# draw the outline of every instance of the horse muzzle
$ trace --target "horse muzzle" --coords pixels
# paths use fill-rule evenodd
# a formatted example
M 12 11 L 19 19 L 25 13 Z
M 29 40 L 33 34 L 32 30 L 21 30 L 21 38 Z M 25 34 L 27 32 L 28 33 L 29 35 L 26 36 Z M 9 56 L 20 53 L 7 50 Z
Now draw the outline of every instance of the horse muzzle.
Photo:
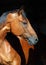
M 38 42 L 38 38 L 31 36 L 29 37 L 26 38 L 26 39 L 30 45 L 34 45 Z

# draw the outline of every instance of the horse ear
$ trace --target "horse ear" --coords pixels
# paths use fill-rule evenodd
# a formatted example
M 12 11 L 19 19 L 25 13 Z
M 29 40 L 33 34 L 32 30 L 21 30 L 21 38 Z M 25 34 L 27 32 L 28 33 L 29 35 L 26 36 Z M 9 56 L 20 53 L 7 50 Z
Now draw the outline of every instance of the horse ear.
M 21 6 L 20 10 L 19 8 L 18 11 L 19 15 L 23 13 L 21 12 L 24 12 L 24 6 Z
M 21 15 L 24 11 L 22 8 L 20 11 L 20 13 Z

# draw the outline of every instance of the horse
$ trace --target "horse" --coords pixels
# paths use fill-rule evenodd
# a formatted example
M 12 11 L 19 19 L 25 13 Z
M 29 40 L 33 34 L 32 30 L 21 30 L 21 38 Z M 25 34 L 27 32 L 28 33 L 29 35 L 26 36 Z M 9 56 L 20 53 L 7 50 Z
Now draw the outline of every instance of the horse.
M 31 47 L 34 51 L 34 46 L 38 41 L 38 37 L 35 31 L 32 27 L 32 26 L 27 18 L 25 13 L 23 9 L 19 10 L 19 8 L 16 12 L 16 10 L 3 13 L 1 17 L 0 18 L 0 63 L 6 65 L 21 65 L 21 57 L 20 56 L 14 48 L 13 50 L 13 48 L 8 41 L 7 41 L 5 37 L 6 37 L 7 33 L 12 32 L 19 40 L 22 48 L 25 56 L 26 63 L 27 65 L 29 54 L 29 50 Z M 15 43 L 16 43 L 16 42 L 15 41 Z M 13 42 L 13 44 L 14 44 L 14 43 Z M 18 50 L 19 50 L 19 49 L 18 48 Z

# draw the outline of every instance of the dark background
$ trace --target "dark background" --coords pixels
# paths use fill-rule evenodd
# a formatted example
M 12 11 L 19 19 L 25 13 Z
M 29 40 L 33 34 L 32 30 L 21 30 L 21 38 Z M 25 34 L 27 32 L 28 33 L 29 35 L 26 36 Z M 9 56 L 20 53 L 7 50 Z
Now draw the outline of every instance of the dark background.
M 46 2 L 45 1 L 30 1 L 30 0 L 23 0 L 21 1 L 21 0 L 6 0 L 6 1 L 5 0 L 0 0 L 0 17 L 2 15 L 2 13 L 6 12 L 6 11 L 13 10 L 13 9 L 18 9 L 21 8 L 22 5 L 24 7 L 24 10 L 26 13 L 27 14 L 27 18 L 30 20 L 30 22 L 33 28 L 34 28 L 39 38 L 39 41 L 38 44 L 35 45 L 35 49 L 34 52 L 32 50 L 30 51 L 32 54 L 31 57 L 32 59 L 29 60 L 29 64 L 28 65 L 30 65 L 30 62 L 32 63 L 32 65 L 46 65 Z M 30 61 L 31 60 L 31 61 Z

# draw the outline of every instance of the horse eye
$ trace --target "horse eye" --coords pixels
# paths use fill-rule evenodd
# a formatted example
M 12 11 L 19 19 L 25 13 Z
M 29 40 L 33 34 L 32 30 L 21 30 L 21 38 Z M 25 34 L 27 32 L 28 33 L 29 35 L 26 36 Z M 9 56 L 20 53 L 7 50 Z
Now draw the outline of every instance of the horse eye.
M 28 22 L 23 22 L 24 25 L 28 24 L 26 23 Z

